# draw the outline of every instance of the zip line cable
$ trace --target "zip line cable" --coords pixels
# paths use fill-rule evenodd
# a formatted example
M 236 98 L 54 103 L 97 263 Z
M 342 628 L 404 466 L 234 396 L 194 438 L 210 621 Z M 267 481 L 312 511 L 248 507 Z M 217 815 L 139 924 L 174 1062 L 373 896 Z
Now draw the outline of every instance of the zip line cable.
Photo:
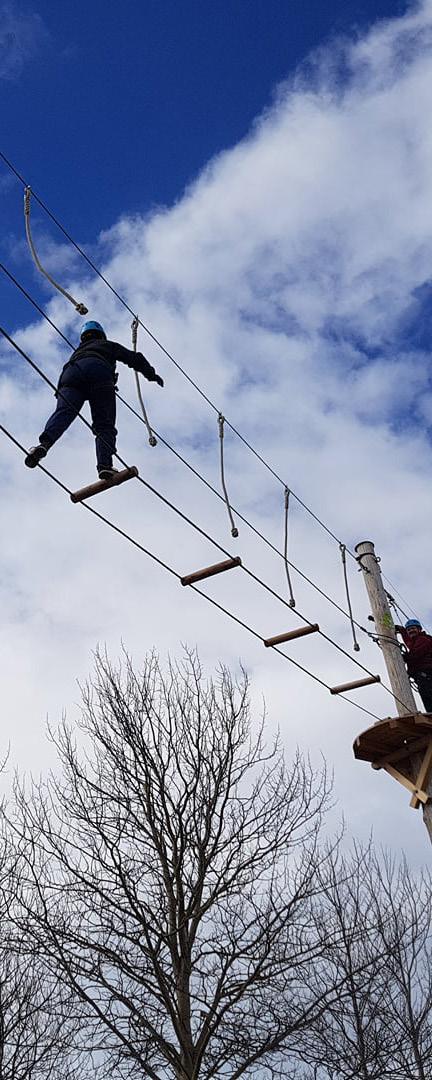
M 0 261 L 0 268 L 33 306 L 73 351 L 74 347 L 72 343 L 8 269 Z M 198 479 L 221 501 L 225 501 L 223 495 L 175 448 L 159 432 L 155 432 L 159 441 Z M 296 565 L 290 560 L 286 559 L 286 563 L 308 584 L 346 618 L 350 618 L 349 614 L 330 596 Z M 276 554 L 285 561 L 285 552 L 283 553 L 255 526 L 237 509 L 233 507 L 237 517 Z M 142 423 L 144 419 L 129 402 L 117 391 L 117 399 Z M 360 631 L 376 642 L 376 636 L 360 624 L 357 620 L 353 621 Z
M 139 476 L 135 477 L 165 505 L 228 558 L 232 558 L 230 553 L 194 521 L 148 482 Z M 0 325 L 0 331 L 7 340 L 46 383 L 61 397 L 61 389 L 56 390 L 55 386 L 49 378 Z M 287 608 L 290 609 L 290 604 L 249 568 L 242 563 L 241 568 L 250 578 Z M 368 675 L 373 677 L 373 673 L 361 663 L 353 658 L 347 651 L 323 631 L 319 630 L 319 635 Z M 395 696 L 390 688 L 381 682 L 383 689 L 402 705 L 407 706 Z M 293 613 L 309 626 L 315 625 L 297 610 Z M 79 411 L 75 410 L 76 414 L 91 432 L 92 426 Z M 129 467 L 117 452 L 115 456 L 125 468 Z
M 181 581 L 181 575 L 170 566 L 113 522 L 85 502 L 78 504 L 84 508 L 150 558 L 179 581 Z M 250 633 L 258 640 L 264 643 L 264 637 L 233 613 L 200 589 L 192 583 L 189 587 L 209 602 L 217 609 Z M 331 687 L 326 682 L 275 646 L 273 646 L 274 651 L 321 686 L 330 691 Z M 39 463 L 37 467 L 63 491 L 70 496 L 72 492 L 61 480 Z M 0 431 L 24 454 L 28 453 L 26 449 L 9 431 L 4 425 L 0 423 Z M 359 710 L 377 720 L 381 719 L 377 715 L 341 693 L 338 697 L 349 703 Z
M 136 317 L 135 313 L 125 299 L 115 288 L 81 247 L 73 238 L 44 202 L 32 189 L 33 198 L 94 272 L 104 283 L 132 317 Z M 151 339 L 214 411 L 219 415 L 220 410 L 202 389 L 143 321 L 139 319 L 139 324 Z M 249 450 L 285 489 L 287 484 L 264 458 L 229 420 L 225 418 L 226 424 Z M 340 545 L 340 540 L 336 535 L 291 488 L 291 495 L 302 507 L 327 533 L 334 540 Z M 0 149 L 0 158 L 25 188 L 29 188 L 28 182 Z M 356 555 L 347 547 L 348 554 L 356 561 Z

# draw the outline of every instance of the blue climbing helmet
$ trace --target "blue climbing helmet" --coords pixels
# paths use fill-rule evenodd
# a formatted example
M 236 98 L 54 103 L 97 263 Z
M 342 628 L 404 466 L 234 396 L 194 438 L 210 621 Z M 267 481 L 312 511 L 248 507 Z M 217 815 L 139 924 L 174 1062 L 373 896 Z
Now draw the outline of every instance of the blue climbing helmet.
M 407 629 L 415 627 L 422 629 L 422 625 L 420 621 L 419 620 L 414 618 L 415 619 L 408 619 L 405 625 L 405 629 Z
M 102 326 L 99 322 L 90 320 L 85 322 L 82 327 L 80 334 L 81 339 L 89 332 L 95 331 L 103 335 L 104 338 L 106 338 L 105 332 Z

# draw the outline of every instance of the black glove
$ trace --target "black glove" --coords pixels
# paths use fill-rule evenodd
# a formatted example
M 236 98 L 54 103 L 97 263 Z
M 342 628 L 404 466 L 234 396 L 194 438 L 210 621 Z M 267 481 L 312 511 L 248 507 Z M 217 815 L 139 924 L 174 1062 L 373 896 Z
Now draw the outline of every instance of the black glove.
M 155 381 L 159 386 L 163 388 L 164 386 L 164 381 L 162 378 L 162 377 L 155 373 L 155 375 L 153 381 Z

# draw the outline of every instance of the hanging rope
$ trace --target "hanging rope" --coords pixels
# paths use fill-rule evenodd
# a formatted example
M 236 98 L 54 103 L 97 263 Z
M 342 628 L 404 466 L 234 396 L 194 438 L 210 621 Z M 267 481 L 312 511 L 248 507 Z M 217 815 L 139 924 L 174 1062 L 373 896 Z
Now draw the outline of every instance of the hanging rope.
M 353 647 L 354 651 L 360 651 L 360 646 L 357 641 L 350 597 L 346 561 L 346 544 L 340 543 L 340 547 L 343 569 L 346 593 L 347 603 L 353 638 Z
M 285 487 L 284 498 L 285 515 L 284 516 L 284 561 L 286 574 L 290 596 L 289 602 L 289 606 L 293 608 L 295 607 L 295 601 L 290 574 L 288 558 L 288 527 L 290 491 L 288 487 Z
M 149 445 L 154 448 L 157 444 L 157 440 L 153 432 L 149 423 L 146 410 L 142 396 L 139 378 L 139 373 L 135 371 L 135 377 L 137 393 L 143 417 L 147 430 L 149 438 Z M 137 348 L 137 341 L 139 321 L 138 316 L 135 316 L 131 324 L 132 336 L 132 342 L 133 350 L 136 354 Z
M 234 520 L 229 501 L 229 499 L 225 482 L 224 467 L 224 427 L 225 419 L 223 415 L 219 412 L 218 420 L 220 444 L 220 458 L 221 478 L 221 482 L 226 504 L 228 514 L 231 528 L 231 534 L 233 538 L 237 538 L 239 534 L 236 526 Z
M 30 226 L 30 207 L 31 191 L 30 187 L 26 187 L 24 193 L 24 207 L 26 235 L 30 250 L 34 261 L 38 269 L 59 292 L 72 303 L 78 313 L 83 316 L 88 313 L 88 308 L 83 304 L 79 302 L 52 278 L 48 272 L 44 268 L 40 262 L 33 243 Z

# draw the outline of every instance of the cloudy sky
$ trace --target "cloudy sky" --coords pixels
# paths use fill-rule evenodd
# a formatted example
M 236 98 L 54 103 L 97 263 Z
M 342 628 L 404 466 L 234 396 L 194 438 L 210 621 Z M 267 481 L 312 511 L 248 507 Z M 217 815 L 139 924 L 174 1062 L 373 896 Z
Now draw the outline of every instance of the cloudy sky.
M 4 151 L 177 362 L 276 471 L 281 484 L 229 429 L 225 433 L 226 474 L 232 504 L 281 551 L 285 482 L 347 546 L 372 538 L 404 610 L 432 623 L 429 563 L 431 444 L 430 352 L 432 239 L 432 138 L 429 118 L 432 83 L 432 2 L 374 4 L 375 23 L 366 4 L 328 4 L 326 21 L 314 3 L 266 5 L 221 2 L 218 16 L 189 0 L 179 21 L 174 3 L 145 5 L 148 25 L 132 3 L 123 39 L 112 24 L 98 33 L 97 4 L 84 31 L 66 3 L 63 26 L 49 14 L 49 4 L 4 7 L 0 45 L 0 81 L 11 122 L 4 130 Z M 373 721 L 348 702 L 339 700 L 196 595 L 81 507 L 76 507 L 39 471 L 25 471 L 20 452 L 3 437 L 0 458 L 3 747 L 11 746 L 10 767 L 43 769 L 54 760 L 45 738 L 45 718 L 73 717 L 96 644 L 106 644 L 115 658 L 123 641 L 138 663 L 148 649 L 178 654 L 182 642 L 198 648 L 209 674 L 220 659 L 235 669 L 241 660 L 251 675 L 256 715 L 265 699 L 270 730 L 279 725 L 288 756 L 299 743 L 318 762 L 322 752 L 335 772 L 337 804 L 351 834 L 408 850 L 417 861 L 428 855 L 427 835 L 403 788 L 352 759 L 352 739 Z M 283 560 L 240 521 L 238 539 L 232 539 L 224 506 L 162 443 L 150 450 L 144 427 L 119 402 L 119 451 L 152 486 L 287 600 Z M 164 390 L 145 384 L 146 403 L 155 429 L 220 490 L 217 414 L 143 329 L 138 344 L 166 381 Z M 94 507 L 182 575 L 219 559 L 218 551 L 144 486 L 134 482 L 95 500 Z M 354 659 L 386 678 L 379 648 L 360 632 L 361 652 L 354 655 L 348 620 L 293 571 L 297 608 L 348 652 L 346 657 L 317 635 L 284 650 L 329 685 L 360 677 Z M 36 207 L 33 227 L 43 259 L 117 341 L 130 342 L 130 315 Z M 23 188 L 4 165 L 0 174 L 2 260 L 70 339 L 76 342 L 81 318 L 39 278 L 26 251 L 21 214 Z M 53 404 L 52 393 L 5 342 L 1 345 L 1 421 L 26 447 L 34 443 Z M 296 499 L 291 501 L 290 554 L 294 563 L 338 604 L 345 605 L 339 546 Z M 295 615 L 239 569 L 203 585 L 203 590 L 264 637 L 298 626 Z M 2 276 L 0 291 L 2 324 L 53 380 L 68 354 L 67 345 Z M 73 489 L 94 478 L 92 436 L 78 422 L 47 459 L 47 467 Z M 351 699 L 381 717 L 396 712 L 390 697 L 381 686 L 352 693 Z M 360 573 L 348 559 L 355 618 L 366 627 L 369 608 Z M 134 376 L 121 370 L 121 393 L 134 404 Z

